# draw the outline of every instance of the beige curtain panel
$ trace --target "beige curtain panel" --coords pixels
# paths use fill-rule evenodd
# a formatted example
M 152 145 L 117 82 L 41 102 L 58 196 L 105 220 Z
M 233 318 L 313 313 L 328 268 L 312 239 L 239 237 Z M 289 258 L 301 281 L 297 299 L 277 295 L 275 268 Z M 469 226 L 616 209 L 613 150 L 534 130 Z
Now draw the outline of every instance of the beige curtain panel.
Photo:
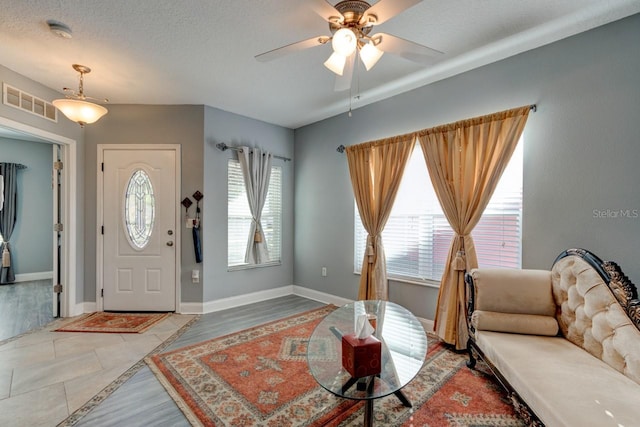
M 363 262 L 358 296 L 358 300 L 388 300 L 388 286 L 386 272 L 386 263 L 381 234 L 389 216 L 407 163 L 415 144 L 415 134 L 411 134 L 347 147 L 346 152 L 355 199 L 363 225 L 368 234 L 367 245 Z
M 492 195 L 502 174 L 505 169 L 522 133 L 531 107 L 527 106 L 424 130 L 417 133 L 423 152 L 432 183 L 445 215 L 455 234 L 450 246 L 440 287 L 435 318 L 435 331 L 443 340 L 459 349 L 465 348 L 467 341 L 464 274 L 466 270 L 477 268 L 478 264 L 471 232 L 478 222 Z

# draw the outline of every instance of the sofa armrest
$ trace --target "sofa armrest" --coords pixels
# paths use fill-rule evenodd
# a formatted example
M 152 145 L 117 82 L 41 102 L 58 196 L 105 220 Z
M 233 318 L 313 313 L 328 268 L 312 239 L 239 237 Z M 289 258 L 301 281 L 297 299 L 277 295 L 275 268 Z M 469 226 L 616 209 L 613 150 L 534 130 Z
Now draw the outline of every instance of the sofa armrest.
M 473 305 L 472 310 L 501 313 L 538 315 L 555 317 L 556 309 L 552 291 L 551 271 L 542 270 L 496 269 L 486 269 L 478 268 L 471 270 L 468 274 L 467 281 L 470 287 L 470 291 L 473 296 Z

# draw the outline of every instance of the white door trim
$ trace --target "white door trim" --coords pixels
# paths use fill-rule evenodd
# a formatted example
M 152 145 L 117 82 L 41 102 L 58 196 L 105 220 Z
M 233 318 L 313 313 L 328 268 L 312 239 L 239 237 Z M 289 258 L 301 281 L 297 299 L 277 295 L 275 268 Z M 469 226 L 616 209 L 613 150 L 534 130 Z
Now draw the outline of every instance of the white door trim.
M 12 120 L 4 117 L 0 117 L 0 126 L 32 136 L 50 142 L 60 144 L 62 152 L 62 160 L 64 164 L 63 173 L 63 182 L 61 200 L 63 229 L 62 236 L 62 255 L 61 275 L 63 286 L 60 315 L 64 317 L 70 317 L 83 313 L 83 304 L 76 304 L 76 289 L 77 285 L 76 268 L 76 263 L 80 261 L 77 257 L 77 238 L 79 234 L 77 216 L 77 199 L 78 195 L 77 186 L 77 149 L 76 140 Z
M 104 174 L 100 172 L 104 157 L 104 151 L 109 149 L 126 150 L 173 150 L 176 152 L 175 161 L 176 180 L 175 195 L 175 200 L 179 202 L 181 193 L 181 144 L 97 144 L 97 160 L 96 169 L 98 172 L 96 193 L 97 207 L 96 236 L 96 311 L 104 311 L 104 301 L 101 295 L 103 287 L 104 269 L 103 236 L 101 232 L 101 227 L 104 222 L 103 201 L 103 186 Z M 175 231 L 175 250 L 176 256 L 175 281 L 176 285 L 175 298 L 176 314 L 181 312 L 180 302 L 181 298 L 181 243 L 180 204 L 176 202 L 175 211 L 176 224 Z

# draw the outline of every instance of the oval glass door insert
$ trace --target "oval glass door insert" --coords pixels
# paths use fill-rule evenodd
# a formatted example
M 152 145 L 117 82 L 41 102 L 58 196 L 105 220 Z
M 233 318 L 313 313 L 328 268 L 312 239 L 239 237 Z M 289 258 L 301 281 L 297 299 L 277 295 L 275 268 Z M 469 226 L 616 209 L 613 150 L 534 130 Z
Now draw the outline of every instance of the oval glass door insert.
M 152 233 L 155 216 L 155 201 L 152 183 L 147 173 L 142 170 L 136 170 L 129 180 L 125 194 L 125 226 L 130 241 L 135 248 L 142 249 L 149 243 Z

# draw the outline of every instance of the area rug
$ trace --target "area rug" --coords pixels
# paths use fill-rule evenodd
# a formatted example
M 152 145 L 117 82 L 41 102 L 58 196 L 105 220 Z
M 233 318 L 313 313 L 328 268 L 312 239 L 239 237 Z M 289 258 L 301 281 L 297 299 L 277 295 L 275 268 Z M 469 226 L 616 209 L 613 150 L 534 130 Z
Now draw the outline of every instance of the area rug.
M 142 333 L 150 328 L 170 315 L 172 313 L 120 313 L 96 312 L 72 321 L 54 330 L 60 332 L 82 332 L 105 333 Z
M 306 343 L 314 328 L 335 307 L 329 306 L 222 337 L 146 358 L 146 362 L 193 426 L 264 426 L 268 427 L 321 426 L 347 427 L 363 425 L 363 402 L 339 398 L 320 387 L 309 373 L 306 360 Z M 465 366 L 466 356 L 450 350 L 434 336 L 430 335 L 426 362 L 416 378 L 403 389 L 413 404 L 413 408 L 405 408 L 394 395 L 380 399 L 374 402 L 374 425 L 379 426 L 452 426 L 517 427 L 525 425 L 515 412 L 502 390 L 492 377 L 481 370 L 471 371 Z

